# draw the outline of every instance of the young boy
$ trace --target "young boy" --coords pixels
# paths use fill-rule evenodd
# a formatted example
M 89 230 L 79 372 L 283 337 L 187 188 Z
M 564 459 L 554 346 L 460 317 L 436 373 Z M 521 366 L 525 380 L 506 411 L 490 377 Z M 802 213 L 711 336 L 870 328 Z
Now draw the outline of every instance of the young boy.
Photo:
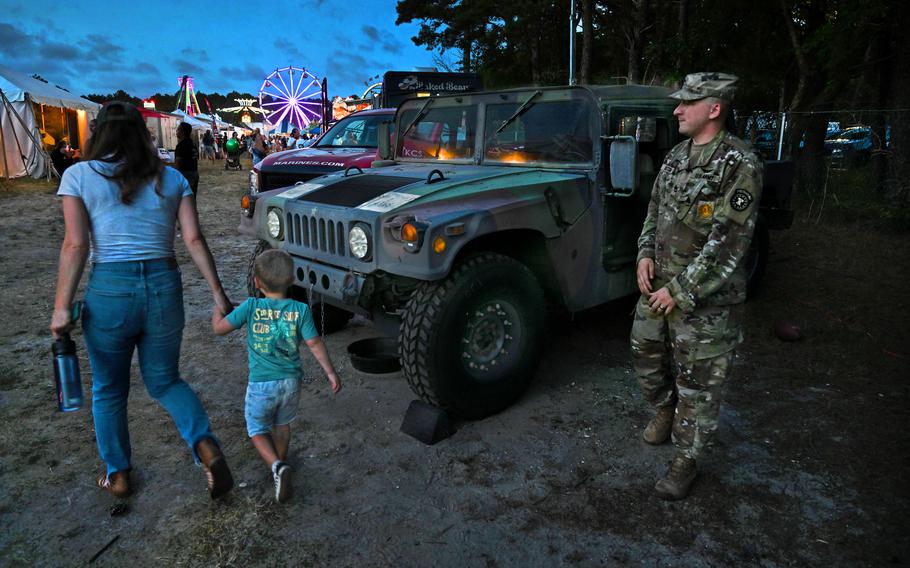
M 217 310 L 213 313 L 212 324 L 215 334 L 224 335 L 247 324 L 249 383 L 245 400 L 245 416 L 249 435 L 260 456 L 271 468 L 275 485 L 276 501 L 285 502 L 291 493 L 290 475 L 292 469 L 285 463 L 290 439 L 290 422 L 296 417 L 299 398 L 299 381 L 302 371 L 299 350 L 301 339 L 305 342 L 325 372 L 334 393 L 340 392 L 341 384 L 307 305 L 286 297 L 286 292 L 293 280 L 293 261 L 285 251 L 269 250 L 258 256 L 254 264 L 255 285 L 264 294 L 265 298 L 249 298 L 226 316 Z

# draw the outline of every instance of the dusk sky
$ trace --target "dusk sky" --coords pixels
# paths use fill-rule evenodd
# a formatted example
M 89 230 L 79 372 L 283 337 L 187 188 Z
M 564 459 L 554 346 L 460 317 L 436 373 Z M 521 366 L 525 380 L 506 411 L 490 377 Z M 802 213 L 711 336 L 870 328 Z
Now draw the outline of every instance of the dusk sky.
M 414 45 L 410 38 L 417 34 L 417 25 L 396 26 L 396 0 L 363 0 L 351 2 L 312 0 L 289 2 L 124 2 L 31 0 L 27 2 L 0 0 L 0 63 L 29 75 L 36 73 L 76 94 L 109 93 L 122 89 L 135 96 L 146 97 L 157 92 L 176 92 L 178 75 L 193 75 L 197 91 L 226 93 L 232 90 L 256 94 L 266 75 L 278 67 L 303 67 L 320 77 L 328 77 L 330 95 L 362 94 L 368 78 L 387 71 L 433 66 L 432 52 Z

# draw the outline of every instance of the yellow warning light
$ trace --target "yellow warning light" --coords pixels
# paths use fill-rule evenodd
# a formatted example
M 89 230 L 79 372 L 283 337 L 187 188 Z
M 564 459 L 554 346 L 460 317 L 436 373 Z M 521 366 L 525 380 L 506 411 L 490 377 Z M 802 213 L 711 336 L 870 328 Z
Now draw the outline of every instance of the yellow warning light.
M 438 254 L 443 253 L 446 247 L 446 242 L 444 238 L 439 236 L 434 239 L 433 244 L 433 250 Z
M 404 242 L 415 243 L 418 239 L 418 233 L 417 229 L 412 223 L 407 223 L 402 225 L 400 234 L 401 238 Z

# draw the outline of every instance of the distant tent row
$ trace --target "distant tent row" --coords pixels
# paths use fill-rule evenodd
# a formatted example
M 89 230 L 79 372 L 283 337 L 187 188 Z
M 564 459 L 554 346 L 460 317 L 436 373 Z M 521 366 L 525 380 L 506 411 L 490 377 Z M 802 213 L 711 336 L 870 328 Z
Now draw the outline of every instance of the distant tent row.
M 89 134 L 88 122 L 97 116 L 101 105 L 70 93 L 65 90 L 0 65 L 0 178 L 16 178 L 29 175 L 35 178 L 50 177 L 54 171 L 48 153 L 59 140 L 66 139 L 73 148 L 82 148 Z

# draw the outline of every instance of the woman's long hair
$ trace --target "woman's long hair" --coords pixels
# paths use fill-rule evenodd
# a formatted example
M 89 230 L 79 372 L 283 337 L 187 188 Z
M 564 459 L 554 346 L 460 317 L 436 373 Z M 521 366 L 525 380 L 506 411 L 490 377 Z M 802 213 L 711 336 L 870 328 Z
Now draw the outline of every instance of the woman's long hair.
M 96 160 L 112 163 L 119 163 L 113 174 L 98 172 L 102 176 L 116 181 L 120 188 L 120 198 L 123 203 L 131 204 L 137 191 L 151 180 L 155 180 L 155 190 L 160 196 L 160 181 L 164 166 L 152 145 L 149 131 L 138 109 L 129 103 L 114 100 L 104 105 L 97 118 L 95 127 L 87 146 L 85 160 Z

